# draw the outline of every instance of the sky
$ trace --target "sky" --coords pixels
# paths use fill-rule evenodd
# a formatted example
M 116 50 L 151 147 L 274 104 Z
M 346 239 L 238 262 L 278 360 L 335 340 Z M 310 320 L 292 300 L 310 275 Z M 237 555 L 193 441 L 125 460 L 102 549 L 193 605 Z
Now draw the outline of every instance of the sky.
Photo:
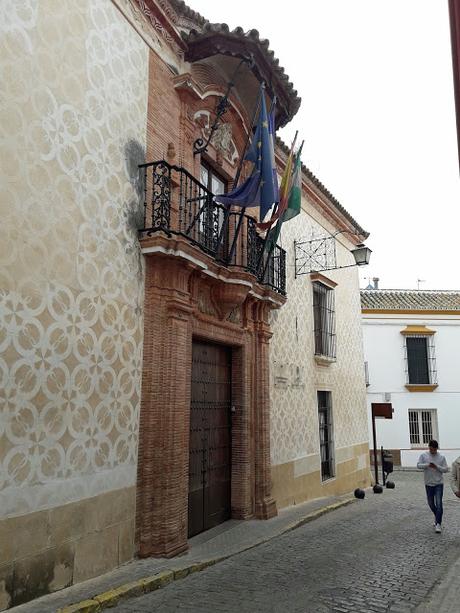
M 211 22 L 225 22 L 232 28 L 257 29 L 261 37 L 270 39 L 270 46 L 303 100 L 299 112 L 278 134 L 289 144 L 296 130 L 305 142 L 301 159 L 356 220 L 370 235 L 366 243 L 373 251 L 370 265 L 360 270 L 362 287 L 366 286 L 369 278 L 380 277 L 380 288 L 460 289 L 460 181 L 457 149 L 451 51 L 447 0 L 286 0 L 282 2 L 237 0 L 227 3 L 208 0 L 187 0 L 187 4 Z

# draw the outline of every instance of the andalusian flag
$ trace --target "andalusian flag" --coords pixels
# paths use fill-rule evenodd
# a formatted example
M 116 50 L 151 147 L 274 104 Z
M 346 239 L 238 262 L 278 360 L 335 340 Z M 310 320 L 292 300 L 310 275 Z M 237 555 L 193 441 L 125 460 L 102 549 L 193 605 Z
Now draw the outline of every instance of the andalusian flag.
M 280 190 L 283 195 L 283 186 L 285 190 L 289 189 L 288 193 L 285 192 L 285 205 L 281 216 L 277 221 L 276 225 L 269 230 L 266 237 L 265 246 L 265 252 L 270 255 L 274 249 L 278 240 L 281 230 L 282 224 L 298 215 L 301 210 L 302 176 L 301 153 L 303 145 L 303 141 L 296 155 L 293 172 L 291 176 L 292 166 L 292 160 L 291 155 L 288 161 L 288 173 L 285 172 Z M 277 210 L 278 215 L 272 216 L 276 219 L 279 215 L 279 209 Z M 269 222 L 265 224 L 258 224 L 259 227 L 263 225 L 267 226 Z M 280 208 L 282 203 L 281 199 Z
M 303 141 L 297 153 L 292 180 L 291 190 L 290 190 L 287 208 L 282 219 L 283 222 L 290 220 L 299 214 L 301 210 L 302 177 L 301 151 L 303 146 Z

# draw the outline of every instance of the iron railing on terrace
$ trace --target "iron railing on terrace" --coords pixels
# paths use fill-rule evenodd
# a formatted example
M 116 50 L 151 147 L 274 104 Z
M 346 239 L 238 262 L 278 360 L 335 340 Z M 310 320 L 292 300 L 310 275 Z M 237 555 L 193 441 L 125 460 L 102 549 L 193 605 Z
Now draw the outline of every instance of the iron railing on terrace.
M 162 160 L 140 165 L 140 171 L 144 173 L 144 199 L 143 226 L 140 230 L 140 236 L 149 236 L 156 232 L 161 231 L 170 236 L 175 235 L 183 236 L 217 261 L 228 267 L 236 267 L 254 274 L 261 283 L 269 286 L 280 294 L 286 294 L 286 252 L 277 245 L 267 261 L 264 251 L 264 238 L 259 235 L 254 218 L 246 214 L 241 215 L 240 211 L 227 211 L 226 207 L 216 203 L 212 193 L 185 169 Z M 238 237 L 232 250 L 234 238 L 238 233 Z M 240 232 L 236 231 L 241 223 Z

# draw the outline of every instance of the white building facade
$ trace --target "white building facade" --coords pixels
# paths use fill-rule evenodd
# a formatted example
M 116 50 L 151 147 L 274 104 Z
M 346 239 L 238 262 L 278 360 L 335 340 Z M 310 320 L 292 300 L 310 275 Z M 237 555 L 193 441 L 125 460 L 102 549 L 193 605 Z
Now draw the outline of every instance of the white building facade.
M 351 251 L 368 235 L 308 170 L 304 169 L 302 185 L 302 210 L 300 215 L 283 226 L 279 244 L 287 251 L 286 284 L 289 298 L 283 308 L 272 313 L 270 351 L 271 449 L 271 471 L 274 495 L 280 508 L 314 498 L 347 492 L 369 485 L 369 459 L 363 350 L 360 314 L 359 277 Z
M 392 420 L 376 420 L 377 445 L 392 451 L 395 464 L 405 467 L 414 467 L 422 449 L 426 449 L 428 441 L 432 438 L 439 440 L 440 449 L 450 464 L 460 453 L 460 382 L 458 360 L 460 341 L 460 292 L 450 291 L 400 290 L 367 289 L 361 292 L 362 317 L 365 359 L 367 376 L 367 393 L 370 437 L 372 439 L 371 404 L 377 402 L 391 402 L 394 410 Z

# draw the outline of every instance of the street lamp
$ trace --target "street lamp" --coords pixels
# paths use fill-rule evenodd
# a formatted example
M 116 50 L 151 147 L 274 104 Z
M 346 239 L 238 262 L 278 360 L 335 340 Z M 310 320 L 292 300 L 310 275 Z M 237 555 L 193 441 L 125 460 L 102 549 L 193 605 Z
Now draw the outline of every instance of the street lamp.
M 351 251 L 355 259 L 356 265 L 361 266 L 368 265 L 370 260 L 370 256 L 372 252 L 370 248 L 367 247 L 363 244 L 359 244 L 355 249 Z

